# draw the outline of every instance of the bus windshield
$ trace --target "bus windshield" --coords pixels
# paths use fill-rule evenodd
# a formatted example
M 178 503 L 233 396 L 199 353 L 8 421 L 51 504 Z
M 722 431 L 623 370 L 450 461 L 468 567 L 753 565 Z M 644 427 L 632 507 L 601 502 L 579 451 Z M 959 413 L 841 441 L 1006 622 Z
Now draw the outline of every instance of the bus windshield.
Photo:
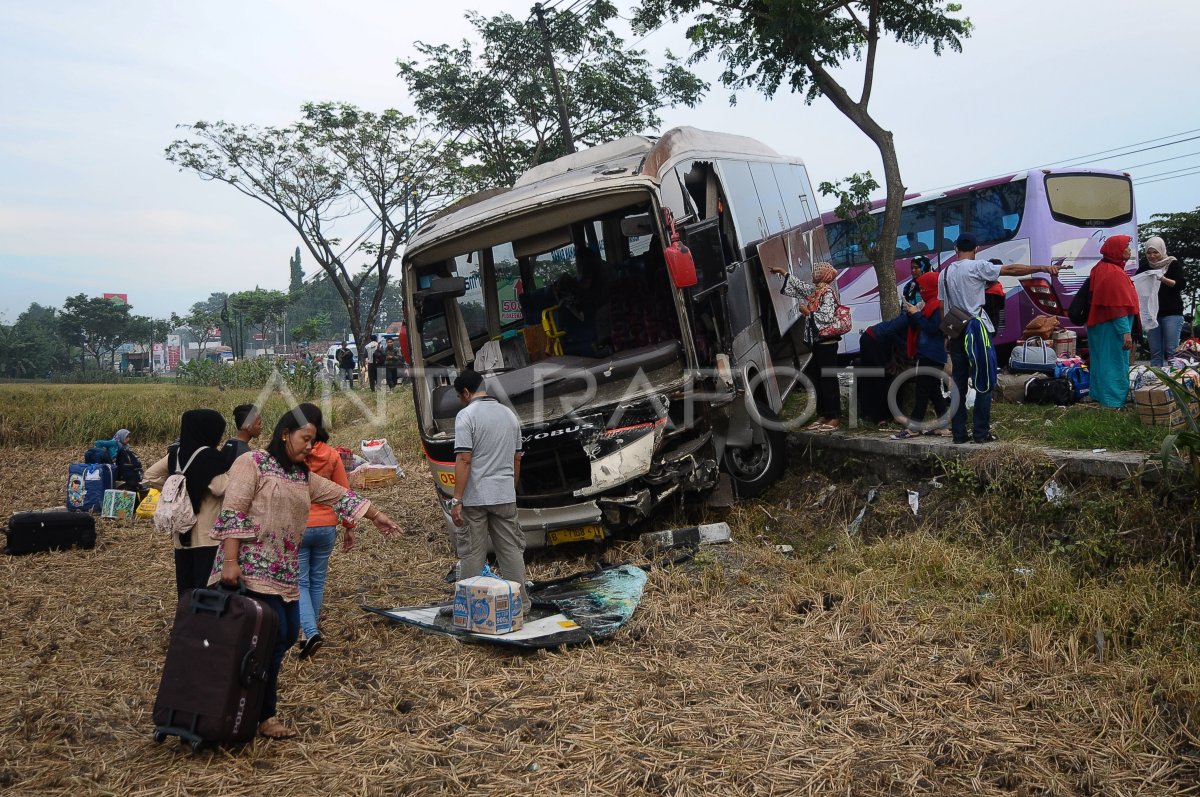
M 1045 177 L 1046 190 L 1051 213 L 1055 220 L 1076 226 L 1101 228 L 1129 222 L 1133 217 L 1133 197 L 1131 180 L 1126 176 L 1090 174 L 1052 174 Z

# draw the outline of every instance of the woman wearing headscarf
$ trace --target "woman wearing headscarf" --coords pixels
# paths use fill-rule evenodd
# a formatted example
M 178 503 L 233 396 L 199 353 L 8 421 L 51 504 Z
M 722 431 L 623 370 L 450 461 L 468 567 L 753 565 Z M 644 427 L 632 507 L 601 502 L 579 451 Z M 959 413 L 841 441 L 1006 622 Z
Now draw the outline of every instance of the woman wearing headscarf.
M 800 299 L 799 310 L 805 316 L 806 340 L 810 343 L 812 355 L 805 369 L 806 374 L 815 386 L 817 402 L 816 409 L 817 419 L 806 428 L 811 431 L 832 431 L 840 426 L 840 396 L 836 372 L 840 335 L 821 336 L 818 331 L 832 326 L 836 321 L 836 311 L 840 303 L 836 285 L 837 271 L 831 264 L 820 260 L 812 266 L 813 283 L 803 282 L 779 266 L 771 267 L 771 272 L 786 277 L 780 293 Z
M 1130 277 L 1123 268 L 1131 255 L 1129 235 L 1116 235 L 1108 238 L 1101 247 L 1101 261 L 1094 266 L 1090 274 L 1091 304 L 1087 323 L 1091 397 L 1104 407 L 1121 408 L 1124 404 L 1129 387 L 1128 370 L 1134 320 L 1139 308 L 1137 295 Z
M 1148 329 L 1147 333 L 1151 356 L 1151 365 L 1161 367 L 1174 353 L 1179 344 L 1183 323 L 1183 307 L 1182 292 L 1186 287 L 1186 280 L 1182 265 L 1178 259 L 1168 255 L 1165 243 L 1161 237 L 1155 236 L 1145 242 L 1145 258 L 1139 265 L 1138 273 L 1157 272 L 1159 282 L 1158 295 L 1157 327 Z
M 218 411 L 210 409 L 194 409 L 182 413 L 179 440 L 168 448 L 167 455 L 152 465 L 146 473 L 145 485 L 161 490 L 168 477 L 184 469 L 187 492 L 196 520 L 193 528 L 173 538 L 177 595 L 188 589 L 205 587 L 216 557 L 217 543 L 209 534 L 220 510 L 227 483 L 226 462 L 218 449 L 227 423 Z
M 301 405 L 286 412 L 277 423 L 265 450 L 252 451 L 237 458 L 231 468 L 223 505 L 211 533 L 221 547 L 221 555 L 215 559 L 208 583 L 234 588 L 242 581 L 248 593 L 276 613 L 279 621 L 278 636 L 268 668 L 259 734 L 278 739 L 294 737 L 297 733 L 277 718 L 278 677 L 285 652 L 296 642 L 299 632 L 298 556 L 312 502 L 330 507 L 342 522 L 368 518 L 385 534 L 397 533 L 401 528 L 371 502 L 309 470 L 306 462 L 318 429 Z
M 910 263 L 911 273 L 911 279 L 906 283 L 902 292 L 902 302 L 919 306 L 921 302 L 921 297 L 918 280 L 921 275 L 933 271 L 932 263 L 927 256 L 919 255 L 912 258 Z
M 132 439 L 130 430 L 122 428 L 115 433 L 113 439 L 119 444 L 115 460 L 115 481 L 123 489 L 141 493 L 141 483 L 143 479 L 143 471 L 141 462 L 129 445 Z
M 942 376 L 948 356 L 945 337 L 940 328 L 942 316 L 938 291 L 939 278 L 937 273 L 926 273 L 917 278 L 917 284 L 924 303 L 920 308 L 908 302 L 904 307 L 909 319 L 908 356 L 916 359 L 919 370 L 916 377 L 915 404 L 906 429 L 894 435 L 892 439 L 905 439 L 921 434 L 927 406 L 932 401 L 936 418 L 933 426 L 924 431 L 929 434 L 945 434 L 947 404 L 942 392 Z

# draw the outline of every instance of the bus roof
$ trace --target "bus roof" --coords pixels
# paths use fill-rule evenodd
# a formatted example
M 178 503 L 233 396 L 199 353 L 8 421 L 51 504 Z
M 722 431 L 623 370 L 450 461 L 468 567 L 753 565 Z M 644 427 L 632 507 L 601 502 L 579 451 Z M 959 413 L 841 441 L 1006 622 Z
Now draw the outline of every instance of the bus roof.
M 575 205 L 554 222 L 563 226 L 599 213 L 614 210 L 629 202 L 628 192 L 652 190 L 659 185 L 662 174 L 683 159 L 733 157 L 748 160 L 802 163 L 798 158 L 787 158 L 754 139 L 736 135 L 703 131 L 689 126 L 672 129 L 660 137 L 632 136 L 606 143 L 533 167 L 521 175 L 510 189 L 492 189 L 466 197 L 422 226 L 408 244 L 404 259 L 429 262 L 459 253 L 455 251 L 495 244 L 486 228 L 504 224 L 506 240 L 540 231 L 545 222 L 532 217 L 515 229 L 508 224 L 522 216 L 529 216 L 549 206 Z
M 906 194 L 902 205 L 905 207 L 950 197 L 976 190 L 1004 184 L 1040 174 L 1093 174 L 1129 177 L 1128 173 L 1110 170 L 1078 168 L 1045 168 L 1029 170 L 997 177 L 988 178 L 941 190 Z M 886 198 L 880 198 L 870 202 L 870 212 L 874 213 L 882 209 L 886 203 Z M 840 221 L 835 211 L 828 211 L 822 215 L 822 223 L 831 223 Z

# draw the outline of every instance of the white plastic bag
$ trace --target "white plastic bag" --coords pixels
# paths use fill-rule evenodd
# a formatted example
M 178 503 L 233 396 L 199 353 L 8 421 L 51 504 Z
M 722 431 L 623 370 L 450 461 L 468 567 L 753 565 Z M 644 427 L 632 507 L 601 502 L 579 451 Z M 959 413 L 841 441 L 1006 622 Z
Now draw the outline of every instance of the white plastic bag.
M 361 448 L 364 458 L 371 464 L 395 467 L 399 464 L 386 438 L 361 441 Z

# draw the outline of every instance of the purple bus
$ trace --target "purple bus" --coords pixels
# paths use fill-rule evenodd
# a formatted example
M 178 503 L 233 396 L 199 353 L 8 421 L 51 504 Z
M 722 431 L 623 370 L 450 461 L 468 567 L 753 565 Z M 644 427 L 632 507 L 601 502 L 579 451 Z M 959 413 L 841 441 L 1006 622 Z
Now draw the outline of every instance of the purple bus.
M 906 196 L 900 223 L 895 262 L 896 290 L 902 291 L 911 278 L 911 259 L 926 256 L 938 270 L 955 260 L 954 240 L 963 232 L 973 232 L 980 244 L 979 259 L 1000 259 L 1005 264 L 1062 265 L 1057 279 L 1045 273 L 1023 278 L 1001 278 L 1006 300 L 994 341 L 997 346 L 1012 346 L 1028 323 L 1039 315 L 1057 315 L 1063 328 L 1075 330 L 1082 342 L 1087 331 L 1070 323 L 1065 310 L 1099 258 L 1099 248 L 1108 235 L 1129 234 L 1136 252 L 1137 228 L 1132 183 L 1127 173 L 1086 169 L 1040 169 L 969 184 L 941 192 Z M 843 302 L 851 308 L 855 331 L 881 321 L 876 274 L 860 242 L 875 236 L 882 221 L 882 200 L 871 210 L 872 221 L 860 232 L 856 222 L 840 220 L 831 212 L 823 215 L 833 264 L 840 272 L 838 282 Z M 858 334 L 844 336 L 842 352 L 849 355 L 858 351 Z M 1131 260 L 1126 269 L 1132 273 L 1137 263 Z

